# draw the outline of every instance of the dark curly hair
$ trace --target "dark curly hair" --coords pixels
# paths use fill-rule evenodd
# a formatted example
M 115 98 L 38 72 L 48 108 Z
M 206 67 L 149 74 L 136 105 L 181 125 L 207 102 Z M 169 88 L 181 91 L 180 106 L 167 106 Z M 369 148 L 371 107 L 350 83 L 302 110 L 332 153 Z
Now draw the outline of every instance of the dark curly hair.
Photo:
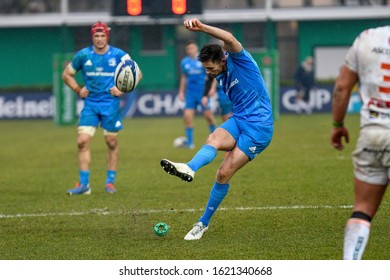
M 210 61 L 215 62 L 219 62 L 225 55 L 223 50 L 221 46 L 217 44 L 209 44 L 207 45 L 206 45 L 201 49 L 199 54 L 198 56 L 198 60 L 201 62 L 206 62 Z

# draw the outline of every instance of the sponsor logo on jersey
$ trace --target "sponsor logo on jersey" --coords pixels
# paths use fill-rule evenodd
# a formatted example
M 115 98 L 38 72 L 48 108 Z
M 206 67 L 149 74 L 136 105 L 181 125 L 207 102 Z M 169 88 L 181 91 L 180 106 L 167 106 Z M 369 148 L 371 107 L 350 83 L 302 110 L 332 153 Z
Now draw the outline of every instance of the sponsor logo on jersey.
M 379 153 L 383 154 L 384 153 L 390 153 L 390 150 L 385 148 L 372 148 L 364 147 L 363 150 L 364 152 L 377 154 Z
M 390 48 L 374 47 L 372 50 L 373 53 L 380 54 L 390 55 Z
M 236 78 L 235 80 L 231 82 L 226 92 L 227 96 L 231 88 L 235 86 L 235 85 L 239 83 L 239 80 Z
M 372 119 L 384 119 L 389 120 L 390 118 L 390 113 L 386 112 L 381 112 L 373 110 L 369 110 L 369 118 Z
M 114 67 L 116 66 L 116 59 L 114 58 L 110 58 L 108 61 L 108 65 Z
M 114 74 L 115 73 L 103 72 L 86 72 L 86 76 L 97 76 L 108 77 L 112 76 L 113 78 Z

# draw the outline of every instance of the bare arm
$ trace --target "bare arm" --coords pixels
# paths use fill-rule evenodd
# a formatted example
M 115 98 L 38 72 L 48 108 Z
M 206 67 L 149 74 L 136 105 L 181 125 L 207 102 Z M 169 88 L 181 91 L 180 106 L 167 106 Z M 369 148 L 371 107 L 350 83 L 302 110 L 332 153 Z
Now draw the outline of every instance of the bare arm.
M 357 74 L 344 65 L 343 65 L 340 71 L 339 77 L 337 78 L 333 92 L 332 108 L 333 120 L 337 122 L 343 122 L 347 109 L 351 93 L 354 86 L 357 82 L 358 78 Z
M 179 99 L 183 101 L 185 97 L 185 88 L 187 81 L 186 75 L 182 74 L 180 80 L 179 90 L 178 95 L 179 95 Z
M 331 134 L 331 145 L 336 148 L 340 150 L 344 148 L 342 142 L 342 138 L 345 138 L 346 142 L 349 143 L 349 137 L 348 130 L 343 126 L 344 119 L 346 114 L 351 93 L 354 86 L 358 81 L 358 75 L 343 64 L 340 73 L 336 81 L 335 86 L 333 91 L 332 106 L 332 115 L 334 123 L 338 125 L 333 127 Z
M 206 79 L 205 87 L 203 93 L 202 99 L 201 101 L 202 105 L 206 107 L 208 103 L 210 97 L 214 96 L 216 92 L 216 89 L 217 83 L 215 79 L 209 76 L 207 76 L 207 81 Z
M 208 25 L 203 23 L 199 20 L 195 18 L 188 20 L 184 21 L 184 25 L 188 30 L 193 31 L 198 31 L 203 32 L 207 34 L 223 41 L 224 45 L 223 47 L 227 52 L 232 53 L 237 53 L 241 51 L 242 50 L 242 46 L 240 42 L 229 32 L 219 28 Z
M 75 75 L 76 73 L 70 65 L 69 63 L 65 68 L 62 74 L 62 78 L 65 83 L 77 94 L 82 98 L 84 98 L 88 96 L 89 92 L 85 87 L 80 87 L 77 82 L 75 78 Z

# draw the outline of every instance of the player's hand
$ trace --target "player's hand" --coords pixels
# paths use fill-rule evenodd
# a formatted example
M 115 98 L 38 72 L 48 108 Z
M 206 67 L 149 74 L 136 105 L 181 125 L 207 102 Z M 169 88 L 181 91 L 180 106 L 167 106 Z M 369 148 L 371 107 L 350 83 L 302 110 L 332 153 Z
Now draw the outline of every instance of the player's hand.
M 193 31 L 202 31 L 202 29 L 204 25 L 201 21 L 195 18 L 187 20 L 184 21 L 184 25 L 188 30 Z
M 209 97 L 207 96 L 203 96 L 201 100 L 202 105 L 205 107 L 207 107 L 209 99 Z
M 114 87 L 110 88 L 110 91 L 111 95 L 118 97 L 122 96 L 124 93 L 125 92 L 120 91 L 116 86 L 112 86 Z
M 79 94 L 77 95 L 81 96 L 79 97 L 83 99 L 85 98 L 89 95 L 89 91 L 88 90 L 85 86 L 81 88 Z
M 184 101 L 185 100 L 185 96 L 184 92 L 179 92 L 178 94 L 179 100 Z
M 343 150 L 344 148 L 344 146 L 342 140 L 344 138 L 346 143 L 349 143 L 349 135 L 348 131 L 345 127 L 342 127 L 338 128 L 333 128 L 331 132 L 331 145 L 335 148 L 339 150 Z

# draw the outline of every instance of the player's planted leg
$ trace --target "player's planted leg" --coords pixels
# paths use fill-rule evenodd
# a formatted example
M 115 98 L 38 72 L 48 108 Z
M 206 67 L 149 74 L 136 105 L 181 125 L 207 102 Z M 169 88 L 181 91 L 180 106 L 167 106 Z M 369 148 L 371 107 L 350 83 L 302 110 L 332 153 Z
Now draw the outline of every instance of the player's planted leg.
M 199 220 L 199 222 L 195 224 L 192 230 L 185 236 L 184 240 L 195 240 L 200 239 L 205 231 L 207 231 L 209 222 L 211 218 L 225 197 L 227 193 L 229 188 L 229 184 L 222 184 L 215 182 L 213 187 L 210 193 L 210 195 L 205 211 L 203 215 Z

